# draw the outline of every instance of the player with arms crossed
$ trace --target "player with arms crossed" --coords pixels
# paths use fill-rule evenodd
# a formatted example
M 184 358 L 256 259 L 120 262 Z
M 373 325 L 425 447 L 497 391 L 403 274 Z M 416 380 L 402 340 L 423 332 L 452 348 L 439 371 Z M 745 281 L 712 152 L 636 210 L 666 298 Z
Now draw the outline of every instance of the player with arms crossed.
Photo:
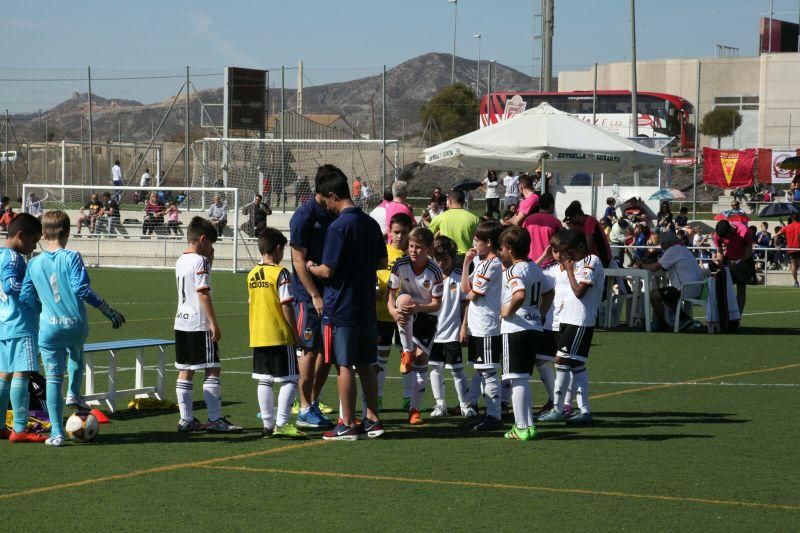
M 378 389 L 378 410 L 382 411 L 382 399 L 387 367 L 393 339 L 397 330 L 397 325 L 388 307 L 389 290 L 388 286 L 391 270 L 397 260 L 407 254 L 409 240 L 409 233 L 414 225 L 411 217 L 404 213 L 398 213 L 390 219 L 389 236 L 389 242 L 386 246 L 388 261 L 388 268 L 376 270 L 376 310 L 378 322 L 378 351 L 377 355 Z M 403 374 L 403 391 L 404 410 L 409 408 L 413 373 Z
M 500 223 L 494 220 L 481 222 L 476 229 L 472 248 L 465 254 L 463 272 L 467 272 L 474 261 L 475 266 L 471 276 L 462 276 L 462 289 L 467 296 L 469 303 L 465 322 L 462 326 L 461 337 L 462 341 L 468 339 L 468 352 L 469 362 L 476 368 L 470 389 L 470 405 L 476 406 L 482 383 L 486 404 L 486 415 L 473 429 L 477 431 L 489 431 L 501 428 L 500 383 L 498 373 L 501 351 L 500 320 L 502 285 L 502 264 L 497 255 L 500 235 L 503 229 Z
M 422 420 L 419 409 L 425 389 L 427 369 L 427 362 L 437 329 L 437 314 L 440 308 L 443 291 L 443 273 L 439 267 L 429 256 L 434 243 L 433 233 L 428 228 L 414 228 L 409 235 L 408 256 L 398 259 L 393 267 L 388 285 L 389 289 L 388 309 L 397 323 L 403 350 L 401 356 L 400 370 L 403 375 L 413 372 L 414 378 L 411 390 L 409 410 L 409 423 L 413 425 L 421 424 Z
M 553 289 L 536 263 L 529 261 L 527 257 L 530 247 L 530 236 L 525 230 L 517 226 L 512 226 L 505 229 L 500 237 L 500 256 L 505 268 L 503 275 L 503 306 L 500 312 L 503 360 L 503 380 L 510 382 L 515 423 L 514 427 L 504 435 L 506 439 L 531 440 L 536 436 L 532 413 L 532 395 L 529 381 L 534 367 L 536 349 L 539 344 L 542 330 L 541 311 L 543 296 L 551 300 Z
M 604 285 L 604 270 L 602 264 L 597 256 L 590 254 L 584 234 L 578 230 L 571 229 L 558 235 L 561 241 L 559 249 L 560 263 L 561 268 L 556 287 L 557 297 L 560 306 L 558 348 L 556 359 L 555 404 L 553 409 L 538 418 L 540 422 L 566 421 L 571 424 L 591 424 L 593 420 L 590 411 L 589 400 L 587 363 L 598 309 L 602 296 Z M 574 382 L 579 412 L 567 419 L 564 413 L 565 396 L 570 385 L 570 373 Z
M 0 439 L 8 439 L 12 442 L 44 442 L 48 437 L 27 431 L 29 400 L 29 381 L 31 372 L 38 372 L 37 315 L 20 301 L 20 294 L 26 271 L 25 256 L 31 254 L 42 235 L 42 223 L 31 214 L 23 213 L 16 216 L 9 225 L 4 247 L 0 249 L 0 280 L 1 284 L 0 299 L 0 414 L 5 415 L 10 400 L 13 413 L 13 427 L 10 432 L 6 429 L 4 420 L 0 426 Z
M 247 277 L 247 285 L 249 297 L 249 320 L 250 346 L 253 350 L 253 378 L 258 380 L 258 400 L 263 427 L 261 435 L 289 438 L 307 438 L 306 434 L 289 422 L 292 404 L 297 391 L 298 371 L 295 347 L 298 342 L 293 304 L 292 284 L 289 272 L 280 265 L 287 240 L 279 230 L 267 226 L 258 236 L 258 247 L 263 261 L 251 270 Z M 273 393 L 273 382 L 281 383 L 276 417 Z
M 84 369 L 83 346 L 88 336 L 89 324 L 84 301 L 96 308 L 118 328 L 125 322 L 124 317 L 93 292 L 82 258 L 78 252 L 65 249 L 70 232 L 70 219 L 64 211 L 48 211 L 42 218 L 43 233 L 47 249 L 29 262 L 19 299 L 32 309 L 40 309 L 38 342 L 47 381 L 46 388 L 47 407 L 52 427 L 50 436 L 45 443 L 57 447 L 66 445 L 66 437 L 62 423 L 64 402 L 62 395 L 63 374 L 66 369 L 69 375 L 68 391 L 66 405 L 85 410 L 89 408 L 79 393 Z
M 438 325 L 429 357 L 431 387 L 436 405 L 430 416 L 441 417 L 448 414 L 445 392 L 443 369 L 451 369 L 459 404 L 457 414 L 469 418 L 477 417 L 477 412 L 469 405 L 468 388 L 468 380 L 463 368 L 462 349 L 459 339 L 460 328 L 467 308 L 467 301 L 461 285 L 462 270 L 461 265 L 455 266 L 458 250 L 455 241 L 445 236 L 435 237 L 431 255 L 441 269 L 444 276 L 442 302 L 438 315 Z
M 213 245 L 217 238 L 217 231 L 211 222 L 200 217 L 193 217 L 186 231 L 189 246 L 176 263 L 176 275 L 178 306 L 174 324 L 176 361 L 175 365 L 179 372 L 176 387 L 180 416 L 178 432 L 192 432 L 204 429 L 209 432 L 220 433 L 242 432 L 242 428 L 232 424 L 221 415 L 221 394 L 219 349 L 218 344 L 222 336 L 211 297 L 211 266 L 214 252 Z M 208 413 L 208 424 L 203 424 L 193 416 L 193 377 L 196 370 L 204 370 L 203 394 Z

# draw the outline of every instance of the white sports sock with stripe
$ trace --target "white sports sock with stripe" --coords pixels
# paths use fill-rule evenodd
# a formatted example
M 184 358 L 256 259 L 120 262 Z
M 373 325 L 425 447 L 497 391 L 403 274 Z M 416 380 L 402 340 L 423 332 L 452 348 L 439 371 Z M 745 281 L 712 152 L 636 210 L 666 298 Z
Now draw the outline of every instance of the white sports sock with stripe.
M 576 389 L 576 385 L 574 379 L 574 377 L 570 369 L 569 376 L 569 382 L 568 387 L 564 396 L 564 405 L 572 405 L 573 397 L 575 394 Z
M 525 429 L 529 428 L 530 414 L 530 410 L 529 393 L 530 385 L 528 381 L 528 376 L 523 378 L 515 378 L 504 381 L 509 383 L 509 387 L 512 391 L 512 398 L 515 423 L 518 428 Z
M 409 409 L 419 409 L 425 392 L 426 376 L 429 367 L 418 367 L 414 366 L 411 373 L 414 377 L 414 381 L 411 391 Z
M 405 324 L 397 323 L 402 349 L 405 352 L 410 352 L 413 354 L 415 351 L 415 343 L 413 337 L 413 333 L 414 315 L 412 314 L 407 317 Z
M 483 377 L 481 371 L 475 370 L 469 386 L 469 403 L 474 406 L 478 406 L 479 399 L 482 393 L 483 383 Z
M 403 383 L 403 399 L 410 398 L 413 384 L 415 379 L 414 372 L 409 372 L 409 373 L 402 375 Z
M 570 366 L 557 364 L 555 366 L 556 373 L 554 389 L 554 409 L 559 413 L 563 413 L 563 409 L 565 398 L 569 385 L 571 377 Z
M 221 416 L 221 386 L 219 377 L 208 376 L 204 379 L 203 386 L 203 394 L 208 413 L 208 421 L 217 421 Z
M 291 412 L 291 408 L 296 395 L 297 383 L 294 381 L 284 381 L 281 385 L 278 397 L 278 401 L 276 421 L 276 426 L 280 427 L 285 425 L 288 423 Z
M 576 389 L 576 397 L 578 406 L 582 413 L 590 414 L 589 397 L 589 387 L 588 370 L 585 365 L 581 365 L 581 366 L 573 368 L 572 373 Z
M 260 379 L 258 385 L 257 394 L 258 400 L 262 423 L 264 428 L 274 429 L 275 425 L 275 409 L 273 391 L 273 381 L 270 379 Z
M 501 418 L 500 391 L 500 380 L 496 369 L 488 369 L 486 370 L 481 370 L 484 386 L 484 396 L 486 403 L 486 414 L 498 420 L 502 419 Z
M 452 368 L 452 372 L 454 380 L 454 385 L 460 406 L 462 410 L 466 410 L 469 406 L 469 398 L 468 381 L 462 366 Z
M 436 404 L 446 406 L 444 376 L 442 371 L 443 367 L 438 365 L 430 364 L 430 379 L 433 396 L 436 401 Z
M 547 360 L 536 359 L 535 366 L 538 372 L 542 383 L 547 393 L 549 402 L 554 402 L 554 392 L 555 374 L 553 369 L 550 365 Z
M 176 395 L 178 402 L 181 419 L 188 422 L 193 420 L 193 382 L 189 380 L 184 380 L 178 379 L 176 383 Z

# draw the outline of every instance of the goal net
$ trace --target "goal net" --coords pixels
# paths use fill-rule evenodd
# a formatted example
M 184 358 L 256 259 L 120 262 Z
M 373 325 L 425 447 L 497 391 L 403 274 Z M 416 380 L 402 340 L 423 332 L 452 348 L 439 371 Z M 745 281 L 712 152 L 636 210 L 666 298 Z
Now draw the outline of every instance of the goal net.
M 391 140 L 384 143 L 379 140 L 335 139 L 325 140 L 297 139 L 233 139 L 207 138 L 193 143 L 194 170 L 191 185 L 200 187 L 223 186 L 238 188 L 245 203 L 250 202 L 255 194 L 262 194 L 266 203 L 273 209 L 293 210 L 311 196 L 317 167 L 331 163 L 344 171 L 352 186 L 357 178 L 361 186 L 356 185 L 353 192 L 355 202 L 366 209 L 371 209 L 381 201 L 382 189 L 396 178 L 399 152 L 397 141 Z
M 219 197 L 220 208 L 215 212 L 226 215 L 222 233 L 215 247 L 214 268 L 237 271 L 243 258 L 249 264 L 254 243 L 246 237 L 248 215 L 241 210 L 238 189 L 214 187 L 202 188 L 194 187 L 178 189 L 46 184 L 27 184 L 23 185 L 21 211 L 40 217 L 47 211 L 64 210 L 70 218 L 71 229 L 68 247 L 81 253 L 86 264 L 91 266 L 125 268 L 172 268 L 177 258 L 186 248 L 185 229 L 192 217 L 199 216 L 210 219 L 215 215 L 210 209 L 215 197 Z M 207 204 L 205 210 L 199 207 L 203 203 Z

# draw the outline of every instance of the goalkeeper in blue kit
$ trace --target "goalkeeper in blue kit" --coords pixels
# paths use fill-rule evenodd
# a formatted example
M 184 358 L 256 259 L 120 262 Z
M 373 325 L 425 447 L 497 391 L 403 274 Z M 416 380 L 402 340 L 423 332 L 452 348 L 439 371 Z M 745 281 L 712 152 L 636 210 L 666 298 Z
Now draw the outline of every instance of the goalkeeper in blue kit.
M 84 301 L 96 308 L 111 321 L 114 328 L 119 328 L 125 321 L 123 316 L 92 291 L 88 275 L 79 252 L 64 249 L 68 240 L 70 228 L 70 220 L 66 213 L 60 210 L 46 212 L 42 219 L 43 238 L 46 242 L 46 250 L 30 260 L 19 299 L 29 307 L 40 311 L 38 342 L 47 381 L 46 392 L 48 410 L 52 426 L 51 436 L 45 443 L 52 446 L 63 446 L 66 440 L 62 422 L 64 405 L 62 394 L 63 375 L 66 369 L 69 375 L 68 389 L 66 405 L 85 411 L 88 407 L 80 393 L 84 367 L 83 346 L 88 336 L 88 319 Z

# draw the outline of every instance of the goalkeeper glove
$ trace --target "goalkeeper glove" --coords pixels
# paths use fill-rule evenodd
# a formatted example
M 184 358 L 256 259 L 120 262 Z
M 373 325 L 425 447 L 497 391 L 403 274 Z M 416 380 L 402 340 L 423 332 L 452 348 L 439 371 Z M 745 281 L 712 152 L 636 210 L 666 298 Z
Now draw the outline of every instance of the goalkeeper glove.
M 125 319 L 123 315 L 110 306 L 107 302 L 103 301 L 98 309 L 104 316 L 112 322 L 112 326 L 115 330 L 122 326 L 123 323 L 125 323 Z

